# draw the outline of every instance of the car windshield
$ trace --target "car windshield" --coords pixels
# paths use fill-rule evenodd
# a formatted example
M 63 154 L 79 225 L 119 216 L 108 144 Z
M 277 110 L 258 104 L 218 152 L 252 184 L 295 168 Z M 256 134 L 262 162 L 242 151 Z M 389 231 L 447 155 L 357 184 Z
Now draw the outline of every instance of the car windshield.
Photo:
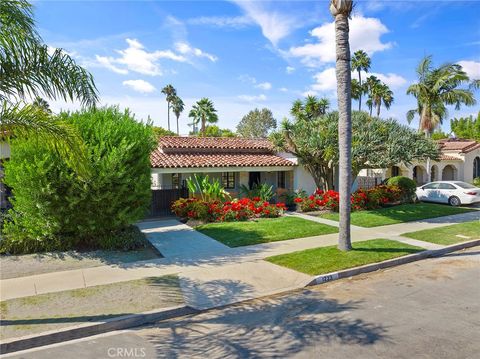
M 464 189 L 469 189 L 478 188 L 473 185 L 465 182 L 455 182 L 454 184 Z

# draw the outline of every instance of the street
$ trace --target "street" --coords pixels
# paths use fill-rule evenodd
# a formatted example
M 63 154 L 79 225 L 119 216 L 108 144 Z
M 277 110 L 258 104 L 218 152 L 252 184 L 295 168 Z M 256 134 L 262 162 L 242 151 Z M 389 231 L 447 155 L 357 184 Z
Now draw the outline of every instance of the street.
M 477 358 L 480 352 L 480 248 L 476 247 L 440 258 L 425 260 L 382 271 L 264 299 L 255 300 L 221 309 L 208 311 L 199 315 L 161 322 L 132 330 L 111 333 L 4 356 L 8 358 L 142 358 L 271 358 L 275 357 L 320 358 Z

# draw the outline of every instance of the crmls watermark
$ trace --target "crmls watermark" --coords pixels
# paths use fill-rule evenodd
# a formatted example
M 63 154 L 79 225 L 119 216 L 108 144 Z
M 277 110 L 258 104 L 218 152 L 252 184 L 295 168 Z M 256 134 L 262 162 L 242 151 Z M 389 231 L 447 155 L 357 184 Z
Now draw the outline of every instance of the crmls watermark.
M 145 358 L 146 356 L 146 352 L 145 348 L 141 348 L 133 347 L 129 348 L 123 347 L 112 347 L 108 348 L 107 353 L 108 357 L 113 358 Z

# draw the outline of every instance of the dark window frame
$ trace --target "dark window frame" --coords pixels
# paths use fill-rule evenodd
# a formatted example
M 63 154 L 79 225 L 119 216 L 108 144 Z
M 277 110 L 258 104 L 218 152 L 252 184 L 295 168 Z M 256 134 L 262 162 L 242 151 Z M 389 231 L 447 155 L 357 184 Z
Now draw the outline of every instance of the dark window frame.
M 278 171 L 277 174 L 277 188 L 287 189 L 287 180 L 286 171 Z
M 226 189 L 235 189 L 236 187 L 236 183 L 235 172 L 222 172 L 221 178 L 222 180 L 222 186 Z
M 180 174 L 178 173 L 172 173 L 171 177 L 171 181 L 172 189 L 178 189 L 180 186 Z

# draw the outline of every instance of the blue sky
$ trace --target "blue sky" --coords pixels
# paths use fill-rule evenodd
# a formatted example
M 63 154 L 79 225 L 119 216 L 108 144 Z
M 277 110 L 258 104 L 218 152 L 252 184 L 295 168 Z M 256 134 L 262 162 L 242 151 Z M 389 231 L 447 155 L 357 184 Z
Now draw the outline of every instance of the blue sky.
M 292 101 L 308 94 L 328 97 L 336 109 L 333 20 L 328 10 L 328 1 L 109 1 L 73 1 L 35 0 L 36 18 L 41 35 L 49 46 L 63 48 L 93 73 L 101 96 L 102 104 L 118 104 L 131 109 L 139 119 L 151 117 L 155 124 L 167 127 L 166 102 L 160 91 L 165 84 L 172 84 L 186 103 L 186 109 L 180 118 L 180 132 L 188 133 L 188 112 L 194 102 L 203 97 L 210 97 L 218 110 L 221 127 L 234 128 L 243 115 L 255 107 L 269 107 L 279 121 L 288 115 Z M 472 78 L 480 78 L 480 1 L 444 1 L 357 1 L 351 24 L 351 50 L 364 49 L 372 56 L 372 67 L 370 71 L 391 86 L 396 100 L 389 111 L 382 110 L 382 116 L 391 116 L 404 123 L 406 111 L 415 107 L 415 99 L 405 95 L 405 90 L 415 79 L 415 66 L 424 55 L 432 54 L 435 63 L 460 62 Z M 451 117 L 476 113 L 478 106 L 449 111 Z M 51 104 L 54 110 L 75 108 L 78 106 L 57 101 Z

